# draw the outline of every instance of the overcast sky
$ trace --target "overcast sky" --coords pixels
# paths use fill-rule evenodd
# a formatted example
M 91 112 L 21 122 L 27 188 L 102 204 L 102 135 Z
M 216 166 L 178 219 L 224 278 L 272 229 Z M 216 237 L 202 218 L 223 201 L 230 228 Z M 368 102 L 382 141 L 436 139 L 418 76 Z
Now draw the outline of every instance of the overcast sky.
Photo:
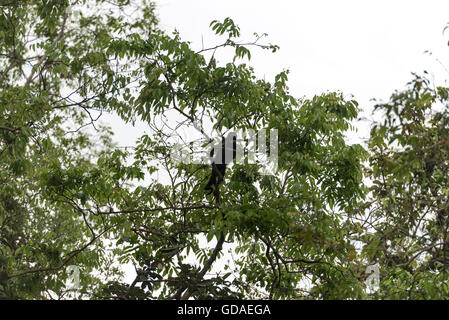
M 327 91 L 341 90 L 346 96 L 352 94 L 365 110 L 369 109 L 371 98 L 387 99 L 395 89 L 402 89 L 411 78 L 411 72 L 421 73 L 424 69 L 434 74 L 438 82 L 449 76 L 437 60 L 438 59 L 449 69 L 449 50 L 448 46 L 449 30 L 443 35 L 443 30 L 449 21 L 449 1 L 406 1 L 398 0 L 390 1 L 324 0 L 304 1 L 282 0 L 277 1 L 255 0 L 235 0 L 221 1 L 199 0 L 156 0 L 161 27 L 169 31 L 178 29 L 183 39 L 191 41 L 194 48 L 200 49 L 203 42 L 205 47 L 220 43 L 209 28 L 210 22 L 215 19 L 222 20 L 229 16 L 240 26 L 244 40 L 251 40 L 253 33 L 268 33 L 268 41 L 281 47 L 279 52 L 273 53 L 253 48 L 251 63 L 259 76 L 271 80 L 275 74 L 284 69 L 290 69 L 289 86 L 295 96 L 309 96 Z M 431 51 L 433 56 L 423 53 L 427 50 Z
M 449 0 L 414 1 L 396 0 L 392 1 L 328 0 L 301 1 L 287 0 L 272 1 L 262 0 L 232 0 L 222 1 L 200 0 L 155 0 L 161 27 L 171 33 L 176 27 L 184 40 L 188 40 L 196 50 L 221 43 L 208 26 L 212 20 L 230 17 L 240 26 L 243 40 L 254 40 L 253 33 L 268 33 L 267 41 L 280 46 L 280 50 L 275 53 L 253 48 L 250 64 L 254 67 L 257 75 L 271 81 L 276 74 L 284 69 L 290 69 L 289 86 L 292 94 L 297 97 L 310 96 L 328 91 L 341 90 L 347 98 L 353 95 L 363 109 L 369 111 L 373 104 L 370 99 L 387 99 L 394 90 L 404 88 L 406 83 L 412 79 L 411 72 L 421 73 L 426 69 L 439 85 L 449 78 L 449 73 L 443 68 L 449 68 L 449 28 L 444 35 L 443 30 L 449 21 Z M 135 140 L 146 127 L 140 123 L 136 131 L 113 121 L 114 126 L 121 134 L 115 138 L 124 146 Z M 369 131 L 366 123 L 358 123 L 362 130 L 358 135 L 366 137 Z M 426 54 L 426 50 L 433 54 Z
M 411 72 L 422 73 L 425 69 L 442 85 L 449 74 L 444 68 L 449 68 L 449 30 L 443 35 L 443 30 L 449 21 L 449 1 L 414 1 L 392 0 L 388 1 L 332 0 L 299 1 L 233 0 L 222 1 L 200 0 L 157 0 L 157 13 L 160 19 L 160 27 L 168 31 L 179 30 L 182 38 L 191 42 L 194 48 L 208 47 L 220 43 L 208 27 L 212 20 L 230 17 L 240 26 L 243 40 L 253 40 L 252 33 L 268 33 L 267 41 L 280 46 L 280 51 L 273 53 L 254 48 L 250 62 L 258 75 L 272 81 L 275 74 L 285 69 L 290 69 L 289 86 L 292 94 L 297 97 L 313 95 L 328 91 L 341 90 L 348 98 L 352 94 L 364 110 L 370 110 L 372 98 L 387 99 L 394 90 L 404 88 L 406 83 L 412 79 Z M 138 130 L 130 130 L 129 126 L 122 126 L 115 121 L 114 127 L 120 134 L 115 137 L 123 145 L 131 145 L 146 127 L 140 123 Z M 357 136 L 367 136 L 369 127 L 366 122 Z M 427 49 L 432 55 L 424 54 Z
M 449 21 L 449 1 L 354 1 L 328 0 L 300 1 L 230 0 L 226 1 L 194 0 L 157 0 L 157 4 L 161 25 L 166 30 L 178 29 L 183 37 L 199 49 L 203 36 L 205 45 L 210 45 L 206 39 L 212 39 L 209 24 L 211 20 L 231 17 L 240 27 L 248 39 L 253 32 L 268 33 L 270 41 L 280 46 L 281 50 L 275 54 L 254 50 L 252 64 L 260 74 L 270 75 L 284 68 L 291 69 L 291 91 L 298 95 L 319 93 L 326 90 L 341 90 L 358 95 L 362 98 L 388 95 L 393 89 L 400 88 L 409 79 L 410 71 L 422 71 L 430 62 L 429 56 L 422 53 L 426 50 L 431 50 L 442 59 L 448 55 L 447 44 L 448 37 L 443 35 L 443 30 Z

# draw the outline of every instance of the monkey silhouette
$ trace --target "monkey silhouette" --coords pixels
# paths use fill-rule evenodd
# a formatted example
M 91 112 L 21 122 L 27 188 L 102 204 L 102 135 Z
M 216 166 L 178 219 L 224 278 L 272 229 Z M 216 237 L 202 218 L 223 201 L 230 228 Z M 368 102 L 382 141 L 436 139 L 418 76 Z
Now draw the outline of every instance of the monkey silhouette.
M 219 195 L 219 185 L 223 182 L 225 173 L 228 165 L 230 163 L 236 158 L 237 141 L 237 137 L 235 133 L 231 131 L 226 138 L 222 136 L 221 143 L 214 145 L 210 153 L 211 163 L 211 174 L 209 179 L 204 189 L 207 191 L 206 196 L 213 192 L 216 199 L 218 199 Z

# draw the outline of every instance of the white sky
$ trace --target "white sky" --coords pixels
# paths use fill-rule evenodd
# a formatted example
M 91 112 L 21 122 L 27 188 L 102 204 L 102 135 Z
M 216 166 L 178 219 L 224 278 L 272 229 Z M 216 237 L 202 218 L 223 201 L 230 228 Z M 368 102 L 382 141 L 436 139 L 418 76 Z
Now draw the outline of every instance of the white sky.
M 421 73 L 426 69 L 441 85 L 444 78 L 449 80 L 449 74 L 437 61 L 441 61 L 449 70 L 449 28 L 444 35 L 442 30 L 449 22 L 449 1 L 439 0 L 419 1 L 392 0 L 388 1 L 326 0 L 303 1 L 285 0 L 274 1 L 262 0 L 234 0 L 222 1 L 200 0 L 156 0 L 160 26 L 170 32 L 176 28 L 184 40 L 190 41 L 195 49 L 212 46 L 222 42 L 210 29 L 209 24 L 213 19 L 222 20 L 229 16 L 241 29 L 243 41 L 254 40 L 253 33 L 268 33 L 267 42 L 279 45 L 281 49 L 275 53 L 253 47 L 251 63 L 259 77 L 272 80 L 275 74 L 285 69 L 290 69 L 289 84 L 292 95 L 299 97 L 339 90 L 349 99 L 352 94 L 363 109 L 369 111 L 373 104 L 370 99 L 387 99 L 394 90 L 404 88 L 406 83 L 412 79 L 411 72 Z M 134 129 L 106 116 L 101 119 L 111 123 L 118 133 L 116 138 L 122 146 L 132 144 L 145 128 L 145 124 L 139 123 Z M 369 134 L 367 123 L 358 123 L 361 137 Z M 432 55 L 426 54 L 427 49 Z
M 268 33 L 268 41 L 281 47 L 276 54 L 253 47 L 251 63 L 259 76 L 272 79 L 275 74 L 284 69 L 290 69 L 289 86 L 295 96 L 310 96 L 327 91 L 339 90 L 348 95 L 353 94 L 362 107 L 368 111 L 371 98 L 387 99 L 395 89 L 402 89 L 411 78 L 411 72 L 434 71 L 437 77 L 444 72 L 444 68 L 437 64 L 435 57 L 440 60 L 449 68 L 449 52 L 447 44 L 449 37 L 449 31 L 443 36 L 443 30 L 449 21 L 449 1 L 407 1 L 399 0 L 389 1 L 325 0 L 303 1 L 234 0 L 222 1 L 198 0 L 156 0 L 161 27 L 169 31 L 178 29 L 183 39 L 191 41 L 194 48 L 200 49 L 203 41 L 205 47 L 214 45 L 220 42 L 213 34 L 208 26 L 213 19 L 222 20 L 227 17 L 231 18 L 240 26 L 244 40 L 253 40 L 252 33 Z M 425 49 L 431 51 L 433 56 L 424 53 Z
M 419 71 L 430 62 L 422 52 L 429 50 L 440 55 L 440 59 L 448 55 L 447 38 L 441 33 L 449 21 L 449 1 L 400 1 L 367 1 L 329 0 L 299 1 L 233 0 L 223 1 L 189 0 L 156 0 L 161 27 L 167 30 L 178 29 L 184 39 L 191 41 L 194 47 L 200 48 L 202 35 L 206 46 L 213 43 L 207 43 L 206 39 L 211 37 L 209 26 L 210 20 L 231 17 L 240 27 L 243 33 L 250 35 L 254 32 L 268 33 L 270 42 L 278 44 L 282 49 L 274 55 L 257 49 L 253 51 L 252 64 L 260 74 L 271 75 L 285 68 L 289 68 L 291 72 L 290 80 L 292 92 L 299 95 L 319 93 L 323 91 L 337 89 L 356 94 L 363 98 L 386 96 L 394 89 L 401 88 L 408 79 L 411 71 Z
M 352 94 L 364 110 L 369 110 L 372 105 L 371 98 L 387 99 L 394 90 L 404 88 L 406 83 L 412 79 L 411 72 L 421 73 L 426 69 L 440 85 L 444 79 L 449 79 L 449 73 L 438 63 L 437 58 L 449 69 L 449 29 L 443 35 L 443 29 L 449 22 L 449 1 L 431 0 L 427 1 L 401 0 L 387 1 L 331 0 L 298 1 L 238 0 L 217 1 L 205 0 L 156 0 L 161 27 L 168 31 L 178 29 L 183 39 L 190 41 L 195 49 L 201 49 L 203 43 L 206 48 L 221 43 L 220 39 L 216 38 L 209 27 L 210 22 L 215 19 L 222 20 L 229 16 L 241 28 L 242 40 L 253 40 L 253 33 L 268 33 L 267 41 L 280 46 L 280 50 L 276 54 L 253 47 L 251 63 L 258 75 L 272 81 L 275 74 L 285 69 L 290 69 L 289 86 L 293 96 L 312 96 L 323 92 L 341 90 L 348 98 Z M 140 122 L 138 129 L 102 118 L 115 127 L 115 139 L 122 145 L 132 145 L 146 127 Z M 363 122 L 359 127 L 361 131 L 356 137 L 367 136 L 369 127 Z M 433 55 L 425 54 L 426 50 L 432 51 Z

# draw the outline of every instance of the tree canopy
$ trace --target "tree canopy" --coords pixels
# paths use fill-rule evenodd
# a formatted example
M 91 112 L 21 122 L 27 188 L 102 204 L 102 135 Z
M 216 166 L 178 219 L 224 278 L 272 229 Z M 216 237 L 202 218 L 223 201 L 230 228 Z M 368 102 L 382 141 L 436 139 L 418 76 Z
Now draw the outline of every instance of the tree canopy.
M 252 50 L 277 51 L 278 47 L 266 42 L 266 35 L 255 34 L 252 40 L 241 39 L 239 26 L 231 19 L 210 22 L 220 44 L 195 51 L 176 31 L 170 34 L 159 28 L 154 4 L 148 1 L 102 0 L 51 0 L 33 1 L 0 1 L 0 297 L 7 299 L 244 299 L 253 298 L 286 299 L 447 299 L 449 203 L 448 156 L 448 87 L 434 87 L 425 77 L 416 75 L 404 90 L 393 93 L 390 100 L 375 106 L 381 120 L 373 124 L 368 145 L 348 144 L 346 137 L 362 108 L 339 92 L 328 92 L 309 98 L 291 96 L 288 86 L 288 70 L 282 71 L 271 80 L 259 79 L 248 62 Z M 204 186 L 210 173 L 210 164 L 176 161 L 172 152 L 176 149 L 175 132 L 188 131 L 190 153 L 200 152 L 214 132 L 257 132 L 277 130 L 278 145 L 275 172 L 266 175 L 264 163 L 245 159 L 228 167 L 218 196 L 204 194 Z M 127 148 L 114 143 L 114 129 L 100 122 L 102 114 L 113 114 L 128 124 L 130 131 L 138 120 L 146 124 L 149 130 Z M 375 265 L 380 288 L 367 290 L 368 267 Z M 132 283 L 124 283 L 122 265 L 133 264 L 137 275 Z M 233 53 L 229 61 L 218 61 L 216 55 L 220 50 Z

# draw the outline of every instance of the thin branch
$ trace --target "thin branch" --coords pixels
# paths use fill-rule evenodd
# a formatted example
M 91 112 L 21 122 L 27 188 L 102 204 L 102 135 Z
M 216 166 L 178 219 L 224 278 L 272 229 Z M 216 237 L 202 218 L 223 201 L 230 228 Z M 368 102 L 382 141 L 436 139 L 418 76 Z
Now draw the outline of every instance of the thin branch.
M 14 133 L 19 131 L 21 129 L 19 128 L 13 128 L 5 126 L 0 125 L 0 129 L 5 130 L 12 132 L 14 132 Z
M 59 265 L 55 267 L 43 268 L 42 268 L 31 270 L 26 271 L 8 276 L 8 279 L 16 278 L 22 276 L 33 273 L 45 272 L 50 271 L 56 271 L 62 268 L 77 255 L 83 251 L 100 237 L 114 227 L 115 227 L 115 225 L 108 228 L 99 234 L 95 237 L 89 242 L 81 248 L 74 251 Z
M 25 83 L 24 87 L 25 87 L 31 83 L 38 68 L 44 61 L 48 56 L 48 54 L 46 53 L 42 55 L 42 56 L 36 64 L 32 70 Z M 65 26 L 67 21 L 68 15 L 67 11 L 63 16 L 63 20 L 61 25 L 61 29 L 58 35 L 54 40 L 52 44 L 54 46 L 64 37 L 65 33 Z
M 223 232 L 221 232 L 217 243 L 211 255 L 203 267 L 199 274 L 199 278 L 202 279 L 210 268 L 216 259 L 219 253 L 222 249 L 225 241 L 225 237 Z M 188 289 L 184 292 L 185 289 L 186 288 L 182 288 L 178 290 L 178 291 L 174 296 L 173 298 L 183 300 L 188 300 L 191 295 L 191 293 Z M 182 292 L 183 292 L 185 293 L 183 295 Z
M 150 212 L 155 212 L 169 210 L 185 210 L 206 209 L 216 209 L 217 207 L 218 206 L 200 205 L 199 206 L 181 207 L 169 206 L 171 207 L 166 207 L 142 209 L 126 210 L 112 211 L 102 212 L 100 211 L 96 213 L 97 215 L 101 214 L 106 215 L 116 214 L 127 213 Z

